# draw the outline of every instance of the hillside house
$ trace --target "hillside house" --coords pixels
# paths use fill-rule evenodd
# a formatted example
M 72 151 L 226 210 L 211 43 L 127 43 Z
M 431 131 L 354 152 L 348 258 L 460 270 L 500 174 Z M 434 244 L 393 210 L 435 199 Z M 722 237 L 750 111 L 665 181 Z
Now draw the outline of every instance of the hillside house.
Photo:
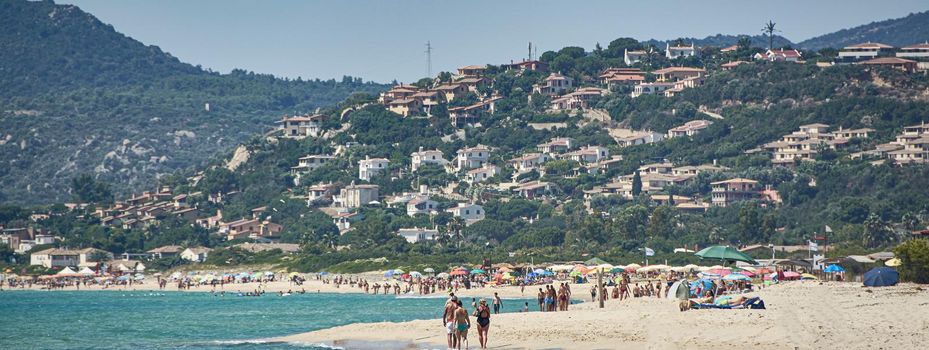
M 409 97 L 411 99 L 418 100 L 420 104 L 424 113 L 428 115 L 431 115 L 432 108 L 440 104 L 445 103 L 445 95 L 438 91 L 433 90 L 424 91 L 418 92 Z
M 851 63 L 868 60 L 880 57 L 894 56 L 894 47 L 889 45 L 873 42 L 866 42 L 845 47 L 838 52 L 836 63 Z
M 609 149 L 601 146 L 585 146 L 575 151 L 564 154 L 564 158 L 572 160 L 582 164 L 589 163 L 594 163 L 609 157 Z
M 753 180 L 741 178 L 736 178 L 728 180 L 715 182 L 711 183 L 712 189 L 712 205 L 720 207 L 726 207 L 735 202 L 759 198 L 759 190 L 758 182 Z
M 802 58 L 802 54 L 798 50 L 792 49 L 776 49 L 772 50 L 770 49 L 763 53 L 757 53 L 752 57 L 756 60 L 765 60 L 775 62 L 799 62 Z
M 685 67 L 668 67 L 651 72 L 656 76 L 656 82 L 673 82 L 696 77 L 701 77 L 706 75 L 706 70 L 701 68 Z
M 316 205 L 320 203 L 331 201 L 333 195 L 336 187 L 333 183 L 320 183 L 308 187 L 306 192 L 307 194 L 307 205 L 312 206 Z
M 571 110 L 580 110 L 587 109 L 597 99 L 607 93 L 607 90 L 590 87 L 582 88 L 562 96 L 552 99 L 551 104 L 551 109 L 556 111 Z
M 571 138 L 553 138 L 548 142 L 540 144 L 536 147 L 539 152 L 547 154 L 560 153 L 564 153 L 574 148 L 574 140 Z
M 502 64 L 501 68 L 506 71 L 514 70 L 523 71 L 544 71 L 548 69 L 548 64 L 544 62 L 536 60 L 525 60 L 516 63 L 512 62 L 509 64 Z
M 549 76 L 545 78 L 542 84 L 535 84 L 533 87 L 533 93 L 536 93 L 544 95 L 553 96 L 561 95 L 565 93 L 573 87 L 573 79 L 558 73 L 553 72 Z
M 540 170 L 544 163 L 551 159 L 550 157 L 545 154 L 539 153 L 528 153 L 509 160 L 508 163 L 512 164 L 517 172 L 528 172 L 534 170 Z
M 408 117 L 422 112 L 422 108 L 423 106 L 421 101 L 413 98 L 407 98 L 401 99 L 393 100 L 388 103 L 388 110 L 392 112 L 400 115 L 404 117 Z
M 449 117 L 453 126 L 460 127 L 469 124 L 475 124 L 486 114 L 492 114 L 495 112 L 496 102 L 502 98 L 499 97 L 493 97 L 468 106 L 453 107 L 448 109 Z
M 467 66 L 461 67 L 457 69 L 458 73 L 457 78 L 482 77 L 487 69 L 487 65 L 471 65 Z
M 373 202 L 377 202 L 379 197 L 379 186 L 375 185 L 353 184 L 342 189 L 339 196 L 333 199 L 337 206 L 349 208 L 355 208 L 367 205 Z
M 673 59 L 691 57 L 696 55 L 696 49 L 693 43 L 689 46 L 671 46 L 670 43 L 666 43 L 666 57 L 669 59 Z
M 907 59 L 918 60 L 924 60 L 929 59 L 929 42 L 917 44 L 907 46 L 900 48 L 896 54 L 896 57 Z
M 412 217 L 418 215 L 430 215 L 435 212 L 438 208 L 438 202 L 431 200 L 428 196 L 420 195 L 416 196 L 406 203 L 406 211 L 408 216 Z
M 485 218 L 485 211 L 481 205 L 465 203 L 458 203 L 457 206 L 447 209 L 446 212 L 451 213 L 453 217 L 457 217 L 461 218 L 465 221 L 466 225 L 470 225 Z
M 521 196 L 528 199 L 532 199 L 539 198 L 545 195 L 551 188 L 549 183 L 540 181 L 535 181 L 522 184 L 513 189 L 513 191 L 518 193 L 520 197 Z
M 455 99 L 463 96 L 469 92 L 467 87 L 461 84 L 444 84 L 435 88 L 434 90 L 442 94 L 445 101 L 450 102 Z
M 664 94 L 668 90 L 674 88 L 675 84 L 672 82 L 654 82 L 652 83 L 641 83 L 634 86 L 632 91 L 630 95 L 634 98 L 644 95 L 659 94 Z
M 427 164 L 431 164 L 440 166 L 444 167 L 449 162 L 444 159 L 442 151 L 438 150 L 424 150 L 421 146 L 418 152 L 413 152 L 411 155 L 412 171 L 415 172 L 422 166 Z
M 624 49 L 624 63 L 628 66 L 641 62 L 642 59 L 648 56 L 648 52 L 644 50 L 632 50 Z
M 409 99 L 419 92 L 420 92 L 420 88 L 412 85 L 403 85 L 401 84 L 393 87 L 389 90 L 380 94 L 378 102 L 386 105 L 395 100 Z
M 916 61 L 895 57 L 881 57 L 859 62 L 859 63 L 867 66 L 888 67 L 900 70 L 909 73 L 915 72 L 918 68 L 918 64 Z
M 389 160 L 384 158 L 371 158 L 367 155 L 364 159 L 359 161 L 358 170 L 359 168 L 358 178 L 365 181 L 371 181 L 372 178 L 382 175 L 387 169 L 389 165 Z
M 465 170 L 482 167 L 488 162 L 490 155 L 490 150 L 488 147 L 481 145 L 477 145 L 476 147 L 466 148 L 456 151 L 457 155 L 455 161 L 455 167 L 457 171 Z
M 681 137 L 690 137 L 695 135 L 701 131 L 709 127 L 713 122 L 706 120 L 692 120 L 694 121 L 689 121 L 682 125 L 669 129 L 667 136 L 668 138 Z
M 397 231 L 397 234 L 405 239 L 409 243 L 414 244 L 419 242 L 430 241 L 435 241 L 437 237 L 441 235 L 437 229 L 417 228 L 402 228 Z
M 325 117 L 322 115 L 315 114 L 317 115 L 293 116 L 289 117 L 285 116 L 279 122 L 281 125 L 281 130 L 284 137 L 296 138 L 311 137 L 318 137 L 321 133 L 321 124 Z
M 496 165 L 490 164 L 486 164 L 479 168 L 468 170 L 465 174 L 465 181 L 471 185 L 482 182 L 499 174 L 500 174 L 500 169 Z
M 664 134 L 648 131 L 635 131 L 630 135 L 616 138 L 617 143 L 621 147 L 626 147 L 657 142 L 664 140 Z
M 456 84 L 460 84 L 465 86 L 469 92 L 478 93 L 480 89 L 491 84 L 491 80 L 483 77 L 469 77 L 465 78 L 462 78 L 455 81 Z
M 205 261 L 212 250 L 211 248 L 203 247 L 190 247 L 181 252 L 180 257 L 186 260 L 199 263 Z
M 175 245 L 168 245 L 152 249 L 147 252 L 152 259 L 156 259 L 169 258 L 177 256 L 185 249 L 181 246 Z

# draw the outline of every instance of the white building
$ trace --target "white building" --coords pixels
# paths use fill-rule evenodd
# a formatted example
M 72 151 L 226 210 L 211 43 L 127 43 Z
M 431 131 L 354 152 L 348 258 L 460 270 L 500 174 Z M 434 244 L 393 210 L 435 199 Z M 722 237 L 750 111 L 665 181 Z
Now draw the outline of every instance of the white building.
M 321 134 L 321 123 L 324 118 L 324 115 L 309 115 L 303 116 L 283 117 L 280 122 L 283 136 L 293 138 L 302 138 L 308 136 L 317 137 Z
M 371 181 L 371 179 L 382 174 L 387 168 L 389 164 L 389 160 L 382 158 L 371 158 L 367 156 L 364 160 L 359 160 L 359 179 L 366 181 Z
M 627 66 L 630 66 L 641 61 L 643 57 L 645 57 L 649 54 L 643 50 L 632 50 L 624 49 L 624 61 Z
M 896 57 L 912 59 L 925 59 L 929 58 L 929 42 L 924 43 L 912 45 L 900 48 L 898 52 L 896 53 Z
M 85 266 L 96 262 L 96 256 L 107 256 L 108 260 L 113 258 L 112 253 L 92 248 L 88 248 L 76 250 L 55 248 L 51 248 L 30 254 L 30 265 L 40 265 L 49 268 L 55 268 Z
M 490 154 L 490 150 L 487 146 L 480 145 L 470 148 L 465 148 L 457 151 L 456 162 L 455 166 L 458 171 L 477 168 L 484 166 L 488 161 Z
M 671 59 L 682 58 L 695 56 L 696 52 L 695 47 L 693 43 L 689 46 L 670 46 L 670 43 L 666 43 L 666 58 Z
M 469 225 L 473 223 L 485 219 L 485 212 L 482 206 L 476 204 L 460 203 L 455 207 L 447 209 L 445 210 L 450 213 L 455 217 L 459 217 L 465 220 L 466 224 Z
M 470 184 L 480 183 L 499 174 L 501 169 L 495 165 L 491 164 L 487 164 L 477 169 L 472 169 L 466 172 L 465 177 L 465 181 Z
M 551 159 L 548 155 L 539 153 L 528 153 L 516 158 L 509 160 L 509 164 L 510 162 L 518 172 L 524 172 L 533 170 L 540 169 L 542 164 Z
M 375 185 L 356 184 L 352 184 L 342 189 L 339 196 L 335 197 L 334 200 L 336 206 L 351 208 L 356 208 L 378 201 L 379 195 L 379 186 Z
M 299 174 L 309 172 L 323 166 L 335 158 L 334 156 L 328 155 L 310 155 L 303 157 L 299 158 L 297 166 L 291 167 L 292 174 L 296 175 Z
M 438 208 L 438 202 L 432 200 L 427 196 L 416 196 L 407 202 L 406 209 L 408 216 L 412 217 L 418 215 L 428 215 L 434 213 Z
M 437 229 L 415 228 L 402 228 L 397 231 L 397 234 L 405 239 L 410 243 L 415 243 L 423 241 L 431 240 L 435 240 L 440 234 Z
M 563 153 L 573 149 L 574 145 L 574 140 L 571 138 L 553 138 L 548 142 L 537 145 L 537 150 L 542 153 L 548 154 L 555 153 Z
M 576 151 L 570 152 L 565 154 L 565 157 L 580 163 L 594 163 L 609 157 L 609 151 L 606 147 L 598 146 L 586 146 Z
M 692 120 L 694 121 L 689 121 L 682 125 L 671 129 L 668 132 L 667 137 L 670 138 L 686 136 L 690 137 L 695 135 L 708 127 L 713 123 L 706 120 Z
M 837 60 L 851 62 L 867 60 L 879 57 L 894 55 L 893 54 L 894 47 L 886 44 L 867 42 L 845 47 L 839 51 Z
M 633 91 L 630 96 L 634 98 L 644 95 L 657 94 L 662 94 L 667 90 L 672 89 L 676 84 L 672 82 L 654 82 L 652 83 L 644 83 L 638 84 L 633 87 Z
M 190 247 L 181 252 L 180 256 L 183 259 L 194 262 L 201 262 L 205 261 L 212 249 L 205 247 Z
M 429 164 L 433 164 L 445 167 L 445 165 L 449 162 L 443 158 L 443 153 L 439 150 L 424 150 L 421 146 L 418 152 L 413 152 L 411 155 L 412 171 L 414 172 L 418 170 L 422 165 Z
M 619 146 L 624 147 L 632 146 L 656 142 L 664 140 L 664 134 L 648 131 L 635 131 L 631 135 L 623 137 L 615 138 Z

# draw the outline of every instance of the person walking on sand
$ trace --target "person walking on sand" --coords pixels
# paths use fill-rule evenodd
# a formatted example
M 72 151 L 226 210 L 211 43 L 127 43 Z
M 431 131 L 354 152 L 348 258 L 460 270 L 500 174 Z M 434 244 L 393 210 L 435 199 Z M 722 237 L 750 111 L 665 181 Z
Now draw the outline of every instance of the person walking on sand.
M 490 317 L 491 313 L 484 299 L 481 299 L 479 304 L 475 312 L 476 319 L 478 324 L 477 328 L 479 336 L 480 347 L 483 349 L 487 349 L 487 344 L 490 321 Z
M 467 311 L 463 306 L 461 301 L 458 299 L 457 304 L 458 308 L 454 311 L 455 329 L 455 336 L 457 344 L 457 349 L 461 350 L 461 345 L 462 341 L 467 342 L 468 329 L 471 327 L 469 315 Z M 466 343 L 465 348 L 466 349 L 470 346 Z
M 597 287 L 592 285 L 590 293 L 591 295 L 591 302 L 592 302 L 596 301 Z

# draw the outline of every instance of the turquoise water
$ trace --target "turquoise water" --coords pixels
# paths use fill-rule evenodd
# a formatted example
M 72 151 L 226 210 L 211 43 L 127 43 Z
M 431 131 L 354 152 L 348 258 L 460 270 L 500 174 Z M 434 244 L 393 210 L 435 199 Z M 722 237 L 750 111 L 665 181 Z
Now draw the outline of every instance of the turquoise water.
M 287 335 L 360 322 L 403 321 L 440 318 L 445 298 L 440 296 L 428 298 L 408 298 L 389 295 L 339 294 L 309 294 L 283 297 L 269 293 L 262 297 L 214 296 L 208 293 L 91 291 L 86 292 L 0 291 L 0 349 L 261 349 L 316 348 L 307 344 L 272 344 L 255 341 L 265 338 Z M 504 300 L 504 312 L 519 311 L 524 300 Z

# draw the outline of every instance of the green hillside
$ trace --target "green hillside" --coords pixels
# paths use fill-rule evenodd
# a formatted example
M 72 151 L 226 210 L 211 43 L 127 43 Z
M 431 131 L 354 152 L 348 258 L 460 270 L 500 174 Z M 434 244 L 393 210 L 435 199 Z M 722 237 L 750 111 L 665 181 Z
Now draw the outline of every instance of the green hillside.
M 838 48 L 865 42 L 878 42 L 899 47 L 926 42 L 929 38 L 929 11 L 910 14 L 905 17 L 874 22 L 852 28 L 844 29 L 805 40 L 796 44 L 800 47 L 807 49 Z
M 307 81 L 283 79 L 239 70 L 228 74 L 217 74 L 182 62 L 155 46 L 147 46 L 121 34 L 75 6 L 15 0 L 0 2 L 0 97 L 0 200 L 14 203 L 32 204 L 71 200 L 67 184 L 78 174 L 87 173 L 114 184 L 117 194 L 124 195 L 134 189 L 151 186 L 157 178 L 175 171 L 205 164 L 208 159 L 255 134 L 269 129 L 282 114 L 313 111 L 318 107 L 337 103 L 353 93 L 376 93 L 383 87 L 347 76 L 341 81 Z

